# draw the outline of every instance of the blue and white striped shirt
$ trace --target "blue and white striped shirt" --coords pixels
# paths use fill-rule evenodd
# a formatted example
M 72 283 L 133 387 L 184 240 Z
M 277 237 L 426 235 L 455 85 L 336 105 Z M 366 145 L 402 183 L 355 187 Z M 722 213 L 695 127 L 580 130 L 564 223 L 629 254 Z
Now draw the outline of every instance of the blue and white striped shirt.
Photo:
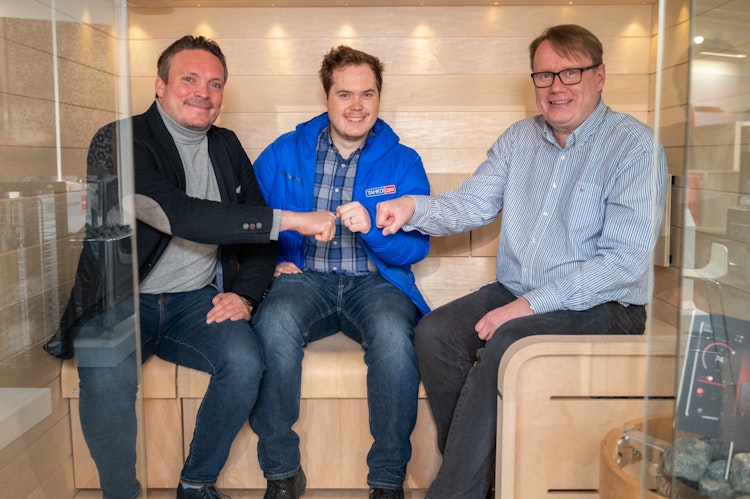
M 629 115 L 614 112 L 601 101 L 594 112 L 568 138 L 564 149 L 557 144 L 542 115 L 515 123 L 500 136 L 488 152 L 488 157 L 465 183 L 455 191 L 432 197 L 415 195 L 416 211 L 404 230 L 416 229 L 432 235 L 449 235 L 474 229 L 493 221 L 502 210 L 502 220 L 496 266 L 496 279 L 517 296 L 525 296 L 537 314 L 558 310 L 584 310 L 605 302 L 614 301 L 624 304 L 646 304 L 650 298 L 652 250 L 657 239 L 663 214 L 667 184 L 667 169 L 663 150 L 652 130 Z

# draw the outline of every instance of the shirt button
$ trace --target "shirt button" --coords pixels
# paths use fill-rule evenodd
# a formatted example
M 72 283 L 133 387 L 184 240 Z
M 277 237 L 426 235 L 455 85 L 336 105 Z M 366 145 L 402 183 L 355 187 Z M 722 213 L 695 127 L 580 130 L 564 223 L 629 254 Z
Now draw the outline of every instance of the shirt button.
M 553 189 L 557 187 L 557 184 L 555 183 L 553 183 L 552 186 Z
M 536 243 L 536 239 L 532 238 L 531 241 L 532 244 L 535 244 Z
M 560 160 L 562 160 L 566 159 L 566 156 L 565 155 L 561 155 L 560 158 Z
M 543 215 L 545 217 L 549 216 L 548 215 L 548 212 L 544 212 Z
M 522 267 L 522 272 L 525 273 L 527 272 L 527 268 L 525 266 L 523 269 Z
M 337 241 L 333 240 L 335 241 L 332 241 L 333 246 L 334 245 L 337 245 Z

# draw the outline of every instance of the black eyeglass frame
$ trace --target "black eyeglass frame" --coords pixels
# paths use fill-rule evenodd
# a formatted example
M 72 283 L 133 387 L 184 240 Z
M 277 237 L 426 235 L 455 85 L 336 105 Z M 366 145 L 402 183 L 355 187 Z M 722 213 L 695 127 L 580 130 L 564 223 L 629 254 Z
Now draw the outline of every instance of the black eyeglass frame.
M 563 85 L 570 86 L 579 84 L 582 80 L 584 71 L 592 69 L 598 67 L 603 63 L 599 63 L 587 67 L 577 68 L 567 68 L 563 70 L 556 73 L 546 71 L 531 73 L 530 76 L 535 87 L 538 88 L 547 88 L 551 87 L 554 83 L 555 77 L 557 77 Z M 580 70 L 580 78 L 577 82 L 573 83 L 567 83 L 562 80 L 561 74 L 573 70 Z M 552 75 L 549 85 L 544 85 L 542 86 L 538 85 L 534 77 L 540 74 L 547 74 Z

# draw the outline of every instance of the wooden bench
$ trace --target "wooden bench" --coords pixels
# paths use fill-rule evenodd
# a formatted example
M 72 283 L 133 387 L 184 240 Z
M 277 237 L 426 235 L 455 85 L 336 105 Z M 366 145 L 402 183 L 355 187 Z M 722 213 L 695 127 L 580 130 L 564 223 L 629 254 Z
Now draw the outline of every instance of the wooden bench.
M 502 396 L 498 401 L 497 454 L 495 488 L 497 497 L 521 499 L 553 498 L 563 495 L 567 499 L 592 499 L 598 497 L 601 440 L 613 428 L 622 427 L 626 421 L 657 413 L 672 413 L 674 402 L 677 337 L 674 327 L 653 320 L 645 336 L 562 336 L 544 335 L 528 337 L 513 344 L 502 358 L 498 375 L 498 389 Z
M 644 337 L 603 336 L 577 337 L 535 336 L 518 342 L 502 357 L 497 385 L 504 398 L 498 400 L 498 435 L 495 497 L 529 499 L 565 494 L 566 499 L 594 499 L 598 494 L 599 445 L 606 432 L 644 414 L 644 410 L 664 412 L 672 409 L 674 390 L 676 328 L 654 320 Z M 370 442 L 365 383 L 366 369 L 359 345 L 340 334 L 309 344 L 304 353 L 300 420 L 295 427 L 301 438 L 301 454 L 310 489 L 366 489 L 366 455 Z M 208 375 L 151 358 L 143 368 L 143 385 L 148 483 L 150 488 L 172 488 L 176 484 L 194 426 L 196 411 L 207 385 Z M 455 237 L 433 238 L 430 256 L 413 267 L 419 287 L 433 308 L 459 297 L 494 279 L 499 220 L 488 226 Z M 406 489 L 427 489 L 439 466 L 434 425 L 424 392 L 420 390 L 418 421 L 412 437 L 413 455 L 407 471 Z M 256 437 L 246 424 L 237 438 L 217 484 L 224 489 L 264 489 L 266 484 L 257 462 Z M 98 477 L 79 429 L 76 394 L 77 372 L 73 361 L 65 362 L 63 368 L 63 394 L 71 399 L 76 488 L 98 488 Z M 431 174 L 431 186 L 436 193 L 456 188 L 468 174 Z
M 339 333 L 328 338 L 314 342 L 306 347 L 304 355 L 300 419 L 295 428 L 301 438 L 302 463 L 307 475 L 309 489 L 366 489 L 366 455 L 372 442 L 369 431 L 366 383 L 366 367 L 360 345 Z M 146 444 L 147 486 L 151 488 L 171 488 L 176 486 L 193 431 L 197 410 L 208 383 L 209 375 L 152 357 L 143 367 L 144 431 Z M 494 257 L 450 257 L 430 256 L 415 268 L 419 285 L 432 307 L 462 295 L 494 278 Z M 417 424 L 412 436 L 413 454 L 408 467 L 405 485 L 406 489 L 426 489 L 436 473 L 441 460 L 436 445 L 435 429 L 424 391 L 420 389 Z M 229 489 L 262 489 L 267 485 L 258 466 L 256 450 L 257 438 L 246 423 L 234 443 L 228 460 L 218 480 L 218 487 Z M 78 403 L 78 378 L 75 360 L 62 363 L 62 395 L 70 397 L 75 469 L 76 488 L 99 488 L 98 475 L 80 430 Z
M 369 432 L 366 390 L 366 370 L 360 345 L 339 333 L 328 338 L 312 343 L 305 349 L 300 418 L 294 429 L 301 435 L 302 463 L 308 477 L 308 487 L 312 489 L 366 489 L 366 455 L 372 442 Z M 205 373 L 171 364 L 153 356 L 143 367 L 144 422 L 147 460 L 147 485 L 151 488 L 175 488 L 192 437 L 197 411 L 208 384 L 209 376 Z M 435 431 L 423 389 L 420 394 L 417 426 L 412 436 L 413 457 L 409 465 L 406 488 L 426 488 L 437 470 L 440 460 L 436 445 Z M 234 443 L 228 460 L 218 480 L 218 487 L 230 489 L 261 489 L 267 486 L 259 467 L 256 452 L 257 438 L 246 423 Z M 78 377 L 75 361 L 66 361 L 63 366 L 62 384 L 65 396 L 70 397 L 75 467 L 75 483 L 77 488 L 99 488 L 98 475 L 83 438 L 80 428 L 77 394 Z
M 676 341 L 675 329 L 654 320 L 646 336 L 578 336 L 574 337 L 534 336 L 515 343 L 501 361 L 497 383 L 503 398 L 498 400 L 498 434 L 496 488 L 502 497 L 537 499 L 563 493 L 572 498 L 597 498 L 599 445 L 603 436 L 611 429 L 647 413 L 669 412 L 673 405 Z M 305 350 L 300 420 L 295 429 L 300 434 L 302 459 L 311 489 L 366 489 L 366 454 L 371 442 L 367 414 L 365 366 L 360 345 L 340 334 L 310 344 Z M 176 484 L 194 426 L 196 412 L 208 382 L 207 374 L 176 366 L 155 357 L 148 360 L 143 369 L 144 420 L 149 488 L 173 488 Z M 424 392 L 420 390 L 418 422 L 412 437 L 413 451 L 405 485 L 407 489 L 426 489 L 441 463 L 435 444 L 435 430 Z M 255 436 L 246 424 L 238 436 L 218 482 L 225 489 L 261 489 L 266 486 L 257 462 Z M 76 488 L 98 488 L 98 478 L 80 431 L 77 401 L 77 374 L 74 361 L 63 363 L 63 392 L 71 401 Z M 456 260 L 442 263 L 456 268 L 489 264 Z

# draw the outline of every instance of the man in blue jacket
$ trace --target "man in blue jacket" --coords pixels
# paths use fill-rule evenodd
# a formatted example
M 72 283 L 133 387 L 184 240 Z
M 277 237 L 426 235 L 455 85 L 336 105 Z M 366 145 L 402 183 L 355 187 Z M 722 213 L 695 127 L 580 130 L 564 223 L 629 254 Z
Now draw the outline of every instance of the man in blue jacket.
M 429 250 L 429 237 L 415 232 L 400 232 L 388 238 L 373 228 L 377 202 L 408 194 L 429 194 L 429 184 L 417 152 L 399 143 L 399 138 L 387 124 L 378 118 L 383 66 L 378 58 L 342 45 L 325 55 L 320 73 L 328 112 L 300 125 L 292 132 L 283 135 L 262 152 L 255 164 L 259 184 L 267 202 L 273 208 L 296 211 L 328 210 L 336 213 L 336 236 L 326 243 L 294 233 L 280 234 L 280 257 L 271 288 L 253 321 L 266 355 L 266 369 L 258 401 L 249 421 L 259 437 L 259 462 L 269 483 L 264 499 L 298 498 L 305 490 L 306 480 L 300 464 L 299 438 L 291 427 L 298 420 L 303 346 L 340 331 L 361 344 L 365 351 L 370 427 L 374 442 L 368 455 L 370 498 L 402 498 L 407 463 L 411 455 L 410 437 L 416 420 L 419 375 L 413 347 L 413 329 L 419 316 L 429 310 L 416 285 L 410 266 L 424 258 Z

